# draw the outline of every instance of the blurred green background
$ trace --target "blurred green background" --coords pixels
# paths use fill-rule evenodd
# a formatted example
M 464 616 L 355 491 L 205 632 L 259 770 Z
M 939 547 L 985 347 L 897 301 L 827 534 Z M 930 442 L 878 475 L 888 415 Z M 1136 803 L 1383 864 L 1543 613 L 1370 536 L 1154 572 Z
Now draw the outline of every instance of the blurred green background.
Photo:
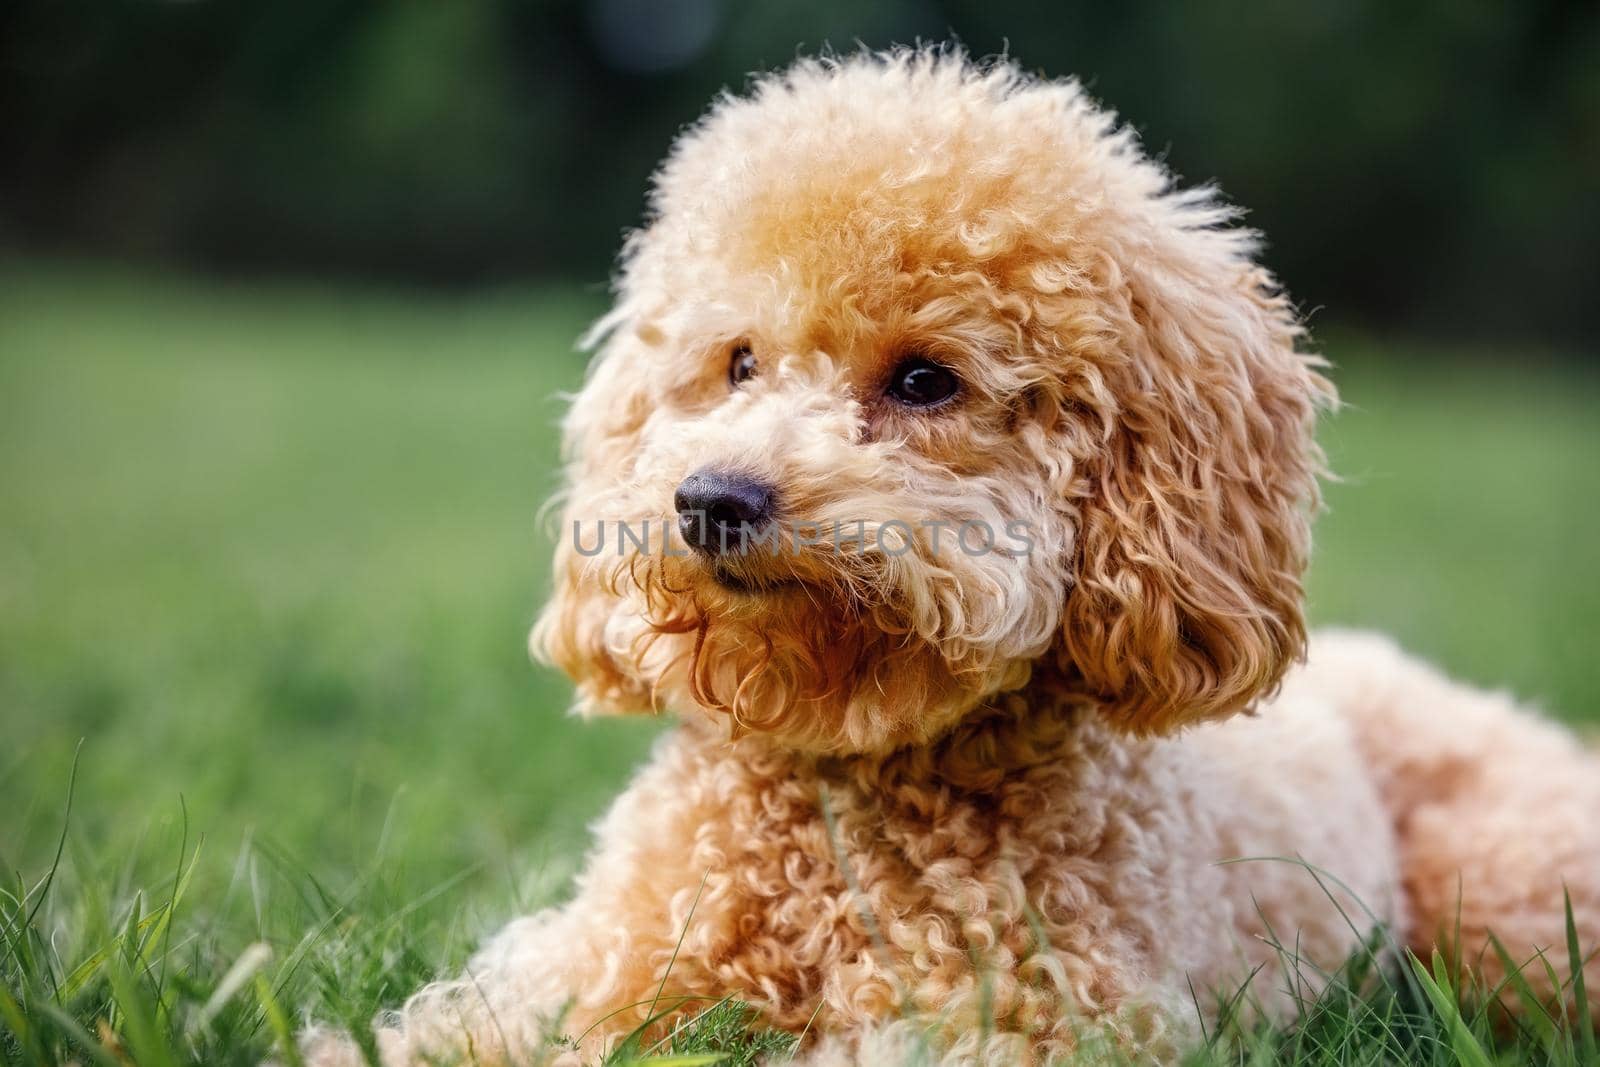
M 202 879 L 221 886 L 265 840 L 313 873 L 351 871 L 388 855 L 411 888 L 465 870 L 522 900 L 534 871 L 560 880 L 593 817 L 646 749 L 657 723 L 569 721 L 564 681 L 527 663 L 523 640 L 543 591 L 548 550 L 536 511 L 553 486 L 557 395 L 583 373 L 572 339 L 603 306 L 603 284 L 622 231 L 639 219 L 649 168 L 718 89 L 804 50 L 958 35 L 977 53 L 1008 49 L 1030 68 L 1080 75 L 1189 181 L 1217 180 L 1271 238 L 1267 259 L 1304 304 L 1351 406 L 1324 431 L 1337 470 L 1310 588 L 1315 619 L 1385 629 L 1468 680 L 1514 689 L 1565 718 L 1600 721 L 1600 537 L 1600 290 L 1600 8 L 1593 4 L 1048 5 L 1016 2 L 738 4 L 728 0 L 190 2 L 9 0 L 0 15 L 0 862 L 36 878 L 54 850 L 75 750 L 82 738 L 73 838 L 96 863 L 135 864 L 188 832 L 211 841 Z
M 1293 4 L 1040 3 L 1032 0 L 322 0 L 8 0 L 0 9 L 0 232 L 26 247 L 86 249 L 233 272 L 314 272 L 432 283 L 604 278 L 621 231 L 638 221 L 645 179 L 673 135 L 721 88 L 817 48 L 959 38 L 977 55 L 1007 50 L 1031 70 L 1078 75 L 1189 182 L 1217 181 L 1272 239 L 1268 258 L 1306 307 L 1326 307 L 1339 321 L 1460 338 L 1587 342 L 1600 327 L 1595 278 L 1600 255 L 1600 7 L 1591 1 L 1506 4 L 1496 0 L 1315 0 Z

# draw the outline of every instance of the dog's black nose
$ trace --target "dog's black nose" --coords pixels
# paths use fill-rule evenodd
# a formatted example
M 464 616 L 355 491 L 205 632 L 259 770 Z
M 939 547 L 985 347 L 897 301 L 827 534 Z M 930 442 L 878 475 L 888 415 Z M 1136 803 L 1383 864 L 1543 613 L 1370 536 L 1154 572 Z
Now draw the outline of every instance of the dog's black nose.
M 771 519 L 775 506 L 775 493 L 770 486 L 747 475 L 707 468 L 703 468 L 688 475 L 675 491 L 674 504 L 679 516 L 679 528 L 685 540 L 696 549 L 709 555 L 738 551 L 757 530 Z

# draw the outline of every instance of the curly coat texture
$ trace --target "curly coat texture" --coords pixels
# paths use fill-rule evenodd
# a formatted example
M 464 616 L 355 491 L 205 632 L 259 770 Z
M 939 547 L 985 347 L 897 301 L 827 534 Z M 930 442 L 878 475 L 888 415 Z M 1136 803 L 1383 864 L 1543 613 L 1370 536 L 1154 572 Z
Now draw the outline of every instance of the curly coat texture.
M 1572 739 L 1495 697 L 1459 688 L 1375 638 L 1333 635 L 1313 641 L 1309 667 L 1289 669 L 1305 648 L 1301 584 L 1321 463 L 1313 422 L 1333 397 L 1286 298 L 1254 259 L 1256 240 L 1207 189 L 1185 191 L 1076 86 L 925 49 L 800 63 L 724 100 L 680 139 L 655 180 L 649 223 L 627 242 L 614 307 L 591 334 L 601 348 L 566 423 L 568 484 L 554 595 L 534 633 L 534 647 L 572 675 L 585 713 L 674 710 L 683 718 L 604 820 L 572 902 L 507 926 L 456 980 L 425 988 L 378 1031 L 385 1063 L 590 1061 L 656 1010 L 736 994 L 760 1006 L 770 1024 L 807 1034 L 815 1062 L 885 1062 L 931 1025 L 948 1062 L 1040 1062 L 1075 1050 L 1091 1030 L 1128 1049 L 1163 1056 L 1191 1037 L 1212 999 L 1251 975 L 1261 1009 L 1276 1017 L 1381 926 L 1424 953 L 1439 943 L 1467 967 L 1480 961 L 1491 928 L 1522 957 L 1562 942 L 1564 881 L 1585 940 L 1600 941 L 1600 772 Z M 671 526 L 676 486 L 708 465 L 772 484 L 785 521 L 859 524 L 863 538 L 710 558 L 637 544 L 593 555 L 578 550 L 572 525 L 606 519 Z M 911 355 L 952 369 L 961 389 L 947 404 L 912 411 L 885 395 L 893 368 Z M 950 531 L 961 522 L 1026 523 L 1032 552 L 958 552 Z M 305 1045 L 313 1063 L 354 1062 L 338 1035 L 313 1030 Z M 749 351 L 756 374 L 731 388 L 729 356 Z M 1288 971 L 1272 940 L 1295 946 L 1306 966 Z

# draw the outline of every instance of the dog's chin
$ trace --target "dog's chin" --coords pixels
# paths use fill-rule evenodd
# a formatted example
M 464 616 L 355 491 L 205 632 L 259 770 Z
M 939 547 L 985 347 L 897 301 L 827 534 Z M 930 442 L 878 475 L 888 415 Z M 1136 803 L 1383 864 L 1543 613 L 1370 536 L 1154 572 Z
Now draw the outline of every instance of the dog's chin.
M 671 570 L 669 581 L 678 582 L 692 597 L 701 611 L 714 615 L 729 613 L 748 620 L 770 611 L 779 614 L 789 611 L 788 601 L 797 596 L 815 605 L 830 605 L 845 614 L 858 613 L 849 603 L 850 589 L 837 580 L 838 575 L 804 557 L 778 555 L 758 550 L 732 550 L 714 555 L 695 554 L 679 561 L 679 565 Z
M 615 597 L 607 639 L 609 655 L 658 706 L 705 715 L 737 736 L 760 735 L 783 747 L 821 754 L 873 753 L 927 741 L 947 730 L 994 692 L 1022 684 L 1028 674 L 1025 661 L 964 642 L 941 640 L 938 631 L 916 626 L 884 572 L 841 567 L 837 559 L 815 554 L 780 554 L 755 552 L 642 557 L 616 562 L 608 576 Z
M 757 597 L 794 589 L 801 583 L 791 576 L 774 575 L 763 573 L 759 570 L 719 560 L 707 564 L 706 571 L 710 580 L 723 591 L 740 596 Z

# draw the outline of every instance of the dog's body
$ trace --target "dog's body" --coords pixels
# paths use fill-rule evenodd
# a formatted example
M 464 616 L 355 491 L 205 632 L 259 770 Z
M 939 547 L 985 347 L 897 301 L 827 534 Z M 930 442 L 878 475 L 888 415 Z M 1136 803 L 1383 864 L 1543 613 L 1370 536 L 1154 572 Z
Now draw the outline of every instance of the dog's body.
M 1276 1017 L 1362 946 L 1391 937 L 1425 954 L 1436 944 L 1495 977 L 1490 928 L 1519 959 L 1564 942 L 1563 883 L 1586 943 L 1600 939 L 1600 767 L 1564 733 L 1440 677 L 1376 638 L 1326 635 L 1302 668 L 1301 580 L 1319 461 L 1310 428 L 1332 391 L 1297 345 L 1294 313 L 1210 195 L 1183 193 L 1070 84 L 1042 83 L 935 53 L 803 64 L 720 106 L 682 141 L 659 176 L 652 224 L 630 243 L 616 309 L 600 326 L 605 347 L 570 417 L 568 522 L 676 516 L 694 551 L 592 554 L 565 540 L 536 645 L 575 677 L 585 711 L 679 710 L 685 717 L 598 828 L 598 844 L 570 904 L 512 924 L 486 947 L 463 980 L 425 989 L 379 1036 L 387 1062 L 586 1060 L 657 1012 L 681 1016 L 727 994 L 749 999 L 772 1025 L 815 1035 L 818 1060 L 889 1062 L 912 1031 L 932 1027 L 955 1059 L 1025 1060 L 1074 1049 L 1089 1023 L 1130 1048 L 1170 1049 L 1257 969 L 1248 1000 Z M 861 522 L 877 539 L 731 550 L 707 534 L 783 518 Z M 963 554 L 926 529 L 932 523 L 1023 522 L 1031 551 Z M 313 1060 L 342 1063 L 350 1047 L 314 1034 Z
M 1541 948 L 1564 960 L 1563 879 L 1584 934 L 1600 935 L 1600 895 L 1593 872 L 1600 849 L 1600 768 L 1562 732 L 1531 720 L 1505 699 L 1455 685 L 1376 637 L 1338 634 L 1314 640 L 1310 660 L 1259 715 L 1198 727 L 1179 739 L 1131 740 L 1063 707 L 1041 717 L 1027 695 L 937 744 L 883 758 L 813 758 L 775 750 L 752 738 L 733 744 L 694 725 L 671 732 L 598 828 L 599 844 L 571 902 L 508 926 L 470 963 L 469 978 L 428 988 L 380 1036 L 388 1063 L 473 1054 L 488 1063 L 586 1062 L 653 1013 L 690 1014 L 731 993 L 762 1007 L 765 1022 L 822 1037 L 809 1063 L 904 1063 L 932 1025 L 949 1041 L 944 1062 L 1024 1062 L 1071 1050 L 1097 1025 L 1145 1052 L 1181 1045 L 1251 974 L 1249 1000 L 1282 1017 L 1368 939 L 1381 919 L 1390 938 L 1424 953 L 1461 933 L 1461 957 L 1500 977 L 1486 934 L 1491 927 L 1520 961 Z M 319 1035 L 313 1062 L 343 1063 L 353 1049 Z M 585 1037 L 577 1054 L 549 1044 L 553 1033 Z

